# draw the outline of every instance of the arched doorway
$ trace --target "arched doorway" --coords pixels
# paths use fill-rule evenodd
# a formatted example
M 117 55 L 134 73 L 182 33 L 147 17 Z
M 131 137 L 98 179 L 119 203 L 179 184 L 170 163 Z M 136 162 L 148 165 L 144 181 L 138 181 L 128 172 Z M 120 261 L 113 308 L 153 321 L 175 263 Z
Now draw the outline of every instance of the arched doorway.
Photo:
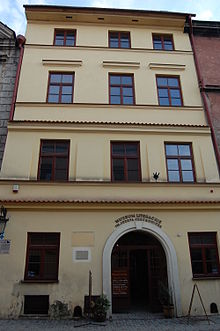
M 166 257 L 162 246 L 158 240 L 152 235 L 143 231 L 137 230 L 128 233 L 119 238 L 113 247 L 111 260 L 112 280 L 112 312 L 127 312 L 137 310 L 156 312 L 161 311 L 161 305 L 159 299 L 159 290 L 160 282 L 167 285 L 167 270 Z
M 175 316 L 182 316 L 182 312 L 180 294 L 180 290 L 178 268 L 177 258 L 175 249 L 171 241 L 164 231 L 157 224 L 153 224 L 151 215 L 149 218 L 149 222 L 147 222 L 148 216 L 149 215 L 145 215 L 145 222 L 141 221 L 138 215 L 127 215 L 126 218 L 126 223 L 116 227 L 106 241 L 103 252 L 103 260 L 102 264 L 103 268 L 103 293 L 106 294 L 111 303 L 109 311 L 110 316 L 112 312 L 112 280 L 111 263 L 112 251 L 114 246 L 119 239 L 121 237 L 125 234 L 133 231 L 140 230 L 148 233 L 153 235 L 161 244 L 164 250 L 166 256 L 167 268 L 167 275 L 169 288 L 171 289 L 174 306 Z

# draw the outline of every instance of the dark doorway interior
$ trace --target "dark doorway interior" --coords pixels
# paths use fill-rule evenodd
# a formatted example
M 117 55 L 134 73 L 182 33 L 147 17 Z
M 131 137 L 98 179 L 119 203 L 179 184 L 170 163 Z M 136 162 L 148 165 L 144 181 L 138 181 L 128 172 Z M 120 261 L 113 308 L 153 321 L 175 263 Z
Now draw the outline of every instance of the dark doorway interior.
M 121 237 L 114 246 L 112 253 L 112 298 L 113 312 L 146 311 L 157 312 L 161 311 L 161 305 L 159 301 L 159 282 L 167 283 L 167 269 L 165 253 L 159 241 L 153 236 L 147 233 L 140 231 L 133 231 Z
M 130 304 L 132 310 L 146 310 L 149 303 L 149 296 L 148 285 L 149 281 L 148 272 L 148 255 L 146 249 L 136 249 L 130 251 L 130 257 L 129 255 L 130 262 L 130 266 L 129 270 L 130 276 Z

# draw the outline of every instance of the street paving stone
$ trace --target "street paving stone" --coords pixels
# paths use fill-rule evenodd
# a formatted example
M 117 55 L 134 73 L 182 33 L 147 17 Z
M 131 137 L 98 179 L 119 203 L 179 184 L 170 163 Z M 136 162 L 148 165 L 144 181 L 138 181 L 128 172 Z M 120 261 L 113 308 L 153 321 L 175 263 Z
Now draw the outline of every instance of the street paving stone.
M 152 331 L 220 331 L 220 316 L 210 316 L 210 325 L 204 317 L 191 317 L 188 324 L 188 320 L 186 317 L 169 319 L 164 319 L 161 315 L 141 314 L 113 314 L 112 320 L 108 320 L 104 323 L 98 323 L 86 324 L 87 320 L 81 320 L 77 321 L 71 320 L 61 320 L 39 319 L 29 319 L 7 320 L 0 320 L 0 331 L 49 331 L 53 330 L 58 331 L 75 330 L 104 331 L 139 331 L 143 330 Z

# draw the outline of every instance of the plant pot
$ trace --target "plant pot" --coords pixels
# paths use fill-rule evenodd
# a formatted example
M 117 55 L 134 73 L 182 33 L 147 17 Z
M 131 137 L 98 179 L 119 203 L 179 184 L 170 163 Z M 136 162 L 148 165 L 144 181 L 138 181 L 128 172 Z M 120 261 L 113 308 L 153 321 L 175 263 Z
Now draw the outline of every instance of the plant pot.
M 164 317 L 167 318 L 173 318 L 174 316 L 174 306 L 172 305 L 164 305 L 163 308 Z
M 106 319 L 107 313 L 105 312 L 95 312 L 94 315 L 94 320 L 97 322 L 104 322 Z

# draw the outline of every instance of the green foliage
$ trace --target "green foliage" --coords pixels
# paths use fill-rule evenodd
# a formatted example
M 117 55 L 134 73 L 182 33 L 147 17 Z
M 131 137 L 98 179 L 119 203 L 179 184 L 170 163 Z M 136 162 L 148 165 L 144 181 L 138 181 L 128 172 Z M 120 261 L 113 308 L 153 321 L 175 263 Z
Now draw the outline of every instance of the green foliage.
M 106 295 L 102 294 L 99 298 L 98 297 L 95 303 L 94 309 L 94 313 L 106 313 L 108 310 L 110 306 L 110 303 Z

